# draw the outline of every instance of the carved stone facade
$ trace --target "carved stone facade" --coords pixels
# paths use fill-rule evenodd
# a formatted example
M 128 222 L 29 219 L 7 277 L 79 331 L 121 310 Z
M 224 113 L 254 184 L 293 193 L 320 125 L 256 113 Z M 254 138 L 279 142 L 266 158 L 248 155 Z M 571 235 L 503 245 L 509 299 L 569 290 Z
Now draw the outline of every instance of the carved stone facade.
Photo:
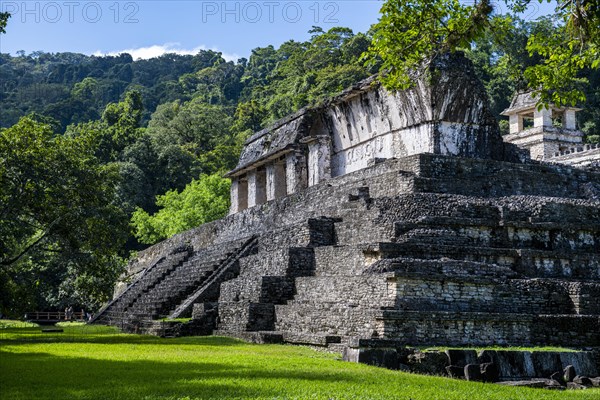
M 330 179 L 363 169 L 383 160 L 425 153 L 482 158 L 505 159 L 510 151 L 501 141 L 495 123 L 486 106 L 487 99 L 480 83 L 472 78 L 475 74 L 470 64 L 449 57 L 437 61 L 435 67 L 444 71 L 444 75 L 435 79 L 433 86 L 420 80 L 413 89 L 392 94 L 381 87 L 371 78 L 346 91 L 323 106 L 304 109 L 293 115 L 277 122 L 271 127 L 255 134 L 247 141 L 238 166 L 227 175 L 232 179 L 231 213 L 287 195 Z M 283 168 L 287 191 L 279 191 L 255 200 L 255 193 L 270 192 L 263 186 L 270 181 L 253 179 L 257 171 L 266 166 L 267 171 L 275 171 L 275 164 Z M 248 181 L 248 191 L 238 189 Z M 470 93 L 468 98 L 461 93 Z

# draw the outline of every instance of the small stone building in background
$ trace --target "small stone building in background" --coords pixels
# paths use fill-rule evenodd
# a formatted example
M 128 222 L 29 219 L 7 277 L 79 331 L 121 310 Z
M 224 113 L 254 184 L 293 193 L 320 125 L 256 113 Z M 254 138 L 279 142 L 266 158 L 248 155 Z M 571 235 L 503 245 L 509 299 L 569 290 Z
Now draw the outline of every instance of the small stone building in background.
M 585 166 L 600 161 L 600 148 L 596 145 L 583 143 L 583 132 L 577 129 L 576 120 L 576 113 L 582 109 L 573 107 L 557 107 L 551 104 L 547 107 L 537 107 L 538 98 L 530 92 L 516 94 L 509 107 L 500 114 L 509 118 L 509 134 L 504 136 L 504 140 L 529 151 L 532 160 L 562 163 L 577 166 Z

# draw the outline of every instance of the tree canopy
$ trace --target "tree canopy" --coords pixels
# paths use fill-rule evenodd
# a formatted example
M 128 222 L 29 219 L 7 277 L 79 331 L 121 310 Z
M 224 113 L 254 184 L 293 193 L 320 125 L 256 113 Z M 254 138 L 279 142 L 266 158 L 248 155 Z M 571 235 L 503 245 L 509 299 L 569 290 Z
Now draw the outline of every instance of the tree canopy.
M 94 154 L 96 146 L 95 138 L 89 135 L 73 138 L 54 134 L 50 126 L 31 117 L 24 117 L 15 125 L 0 132 L 0 289 L 20 283 L 40 289 L 29 292 L 31 296 L 43 297 L 40 291 L 48 290 L 46 298 L 59 297 L 59 289 L 66 293 L 62 296 L 92 303 L 107 300 L 109 286 L 124 265 L 119 257 L 119 251 L 126 238 L 124 226 L 125 215 L 113 202 L 114 187 L 119 178 L 116 170 L 109 165 L 102 165 Z M 83 276 L 88 276 L 98 284 L 86 287 Z M 51 270 L 53 286 L 42 279 Z M 2 294 L 3 302 L 15 298 Z
M 406 88 L 411 82 L 411 75 L 417 66 L 444 52 L 469 49 L 474 41 L 487 34 L 493 42 L 506 42 L 506 35 L 515 19 L 514 15 L 495 15 L 492 1 L 484 0 L 467 5 L 455 0 L 409 1 L 387 0 L 381 10 L 382 16 L 380 22 L 373 27 L 374 32 L 368 60 L 372 63 L 382 60 L 382 83 L 390 89 Z M 600 8 L 597 0 L 561 0 L 552 19 L 553 29 L 545 32 L 531 32 L 525 47 L 530 56 L 539 55 L 540 61 L 523 69 L 530 88 L 539 93 L 542 103 L 552 102 L 558 105 L 573 104 L 585 100 L 583 84 L 588 82 L 581 72 L 587 69 L 597 69 L 600 65 Z M 507 1 L 505 1 L 514 14 L 523 11 L 531 1 Z
M 5 30 L 8 20 L 11 16 L 8 12 L 0 12 L 0 34 L 5 33 L 6 33 L 6 30 Z
M 217 174 L 203 175 L 197 180 L 193 180 L 180 192 L 173 190 L 157 197 L 157 205 L 162 208 L 155 214 L 151 215 L 139 208 L 133 213 L 132 223 L 135 228 L 136 237 L 143 243 L 154 243 L 178 233 L 225 216 L 229 209 L 229 195 L 230 181 Z

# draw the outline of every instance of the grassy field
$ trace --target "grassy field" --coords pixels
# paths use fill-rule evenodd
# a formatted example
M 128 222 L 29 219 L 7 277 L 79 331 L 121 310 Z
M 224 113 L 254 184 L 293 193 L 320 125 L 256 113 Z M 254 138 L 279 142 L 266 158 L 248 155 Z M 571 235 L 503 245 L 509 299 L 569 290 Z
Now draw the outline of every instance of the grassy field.
M 39 327 L 25 324 L 0 322 L 0 396 L 1 400 L 36 399 L 148 399 L 221 399 L 242 398 L 265 399 L 439 399 L 498 400 L 547 399 L 600 399 L 600 389 L 560 392 L 535 389 L 519 389 L 433 377 L 415 375 L 340 361 L 338 355 L 318 352 L 306 347 L 275 345 L 254 345 L 227 338 L 209 337 L 162 339 L 153 337 L 121 334 L 109 327 L 74 324 L 62 324 L 63 333 L 42 333 Z

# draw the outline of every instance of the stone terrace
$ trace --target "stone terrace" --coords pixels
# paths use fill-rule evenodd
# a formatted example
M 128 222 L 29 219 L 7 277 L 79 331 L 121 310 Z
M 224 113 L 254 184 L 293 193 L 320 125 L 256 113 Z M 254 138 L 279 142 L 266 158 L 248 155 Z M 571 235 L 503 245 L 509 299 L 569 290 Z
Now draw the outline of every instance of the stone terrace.
M 600 175 L 570 167 L 514 163 L 433 155 L 418 155 L 380 163 L 284 198 L 231 215 L 222 220 L 179 235 L 143 252 L 137 268 L 146 272 L 103 313 L 108 317 L 114 309 L 131 319 L 167 317 L 193 290 L 187 286 L 198 288 L 229 257 L 239 254 L 245 241 L 255 237 L 254 249 L 236 258 L 237 265 L 210 296 L 197 297 L 195 302 L 211 312 L 211 323 L 217 333 L 252 339 L 323 345 L 347 344 L 358 338 L 391 339 L 413 345 L 551 344 L 583 347 L 600 345 Z M 134 306 L 117 310 L 115 304 L 130 303 L 135 292 Z M 187 284 L 176 283 L 175 276 L 188 276 Z M 151 254 L 172 254 L 163 259 L 153 260 Z M 173 317 L 192 315 L 189 307 Z
M 372 84 L 359 85 L 321 108 L 302 111 L 253 136 L 247 143 L 238 167 L 232 171 L 232 213 L 227 217 L 180 234 L 144 250 L 128 267 L 134 283 L 118 286 L 115 299 L 100 312 L 95 320 L 117 325 L 128 331 L 152 330 L 152 321 L 162 318 L 193 317 L 178 328 L 181 334 L 223 334 L 261 342 L 282 342 L 339 347 L 424 345 L 480 346 L 495 345 L 552 345 L 600 348 L 600 174 L 596 171 L 528 161 L 515 146 L 503 144 L 487 110 L 485 95 L 463 59 L 439 60 L 441 73 L 431 85 L 420 81 L 416 88 L 393 95 Z

